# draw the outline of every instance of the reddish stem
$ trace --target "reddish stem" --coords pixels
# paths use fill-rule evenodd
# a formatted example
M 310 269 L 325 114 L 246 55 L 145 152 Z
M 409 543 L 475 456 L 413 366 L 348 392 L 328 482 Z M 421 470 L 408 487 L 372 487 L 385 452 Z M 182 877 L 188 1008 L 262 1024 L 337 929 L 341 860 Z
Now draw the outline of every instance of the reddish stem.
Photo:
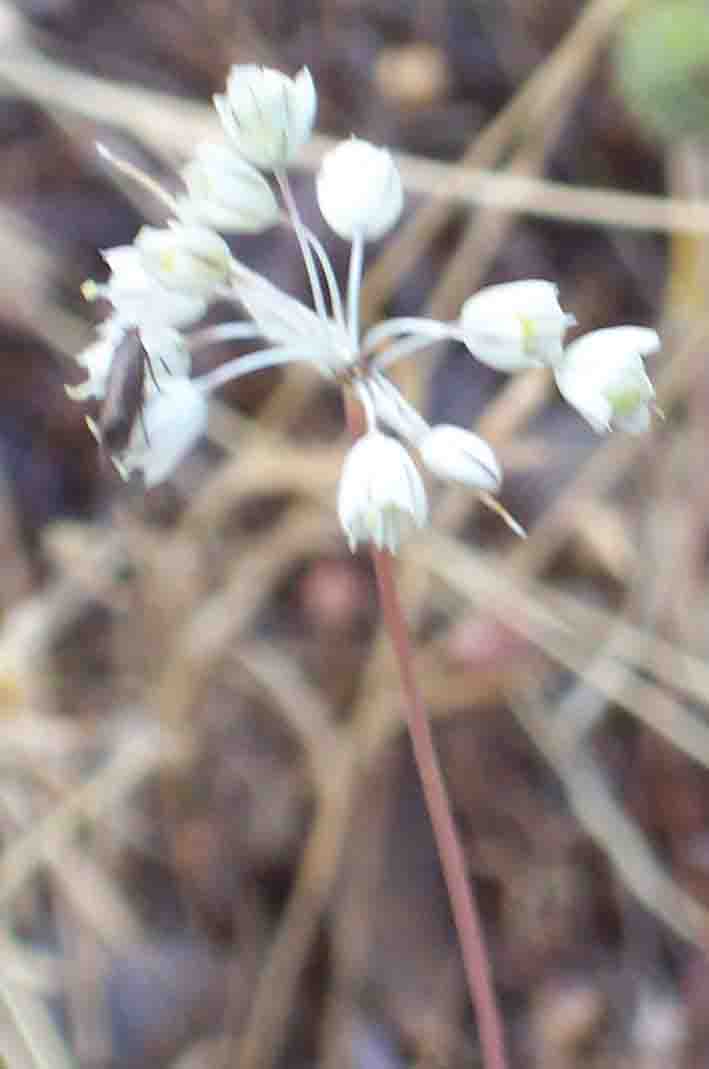
M 429 721 L 413 672 L 412 648 L 395 583 L 391 555 L 387 552 L 373 549 L 372 553 L 383 615 L 397 658 L 407 705 L 407 721 L 413 749 L 446 883 L 461 950 L 469 992 L 476 1011 L 484 1069 L 506 1069 L 507 1064 L 502 1027 L 491 978 L 489 961 L 473 890 L 468 881 L 464 857 L 451 812 L 450 804 L 435 749 Z
M 392 556 L 387 552 L 371 548 L 383 618 L 396 654 L 406 702 L 407 721 L 414 754 L 446 884 L 461 951 L 470 998 L 477 1018 L 484 1069 L 507 1069 L 503 1029 L 492 982 L 489 960 L 473 888 L 468 880 L 464 854 L 459 841 L 426 710 L 413 672 L 413 653 L 408 630 L 395 583 Z M 345 405 L 348 427 L 354 440 L 366 430 L 364 414 L 360 404 L 345 393 Z

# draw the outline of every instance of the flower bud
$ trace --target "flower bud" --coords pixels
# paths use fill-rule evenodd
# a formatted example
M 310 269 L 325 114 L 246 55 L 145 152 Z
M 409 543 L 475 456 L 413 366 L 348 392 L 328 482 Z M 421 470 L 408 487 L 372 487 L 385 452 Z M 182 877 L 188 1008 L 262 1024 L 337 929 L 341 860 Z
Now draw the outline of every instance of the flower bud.
M 417 444 L 422 461 L 432 473 L 445 480 L 452 480 L 472 488 L 495 494 L 502 484 L 502 471 L 490 446 L 480 437 L 459 427 L 451 425 L 436 425 Z
M 463 306 L 460 319 L 461 337 L 470 352 L 483 363 L 503 372 L 514 372 L 547 364 L 552 366 L 562 357 L 564 332 L 576 320 L 563 312 L 557 299 L 558 289 L 551 283 L 541 280 L 525 280 L 486 287 L 468 299 Z
M 399 218 L 403 205 L 403 192 L 399 172 L 389 151 L 375 146 L 366 141 L 353 137 L 341 142 L 325 155 L 317 179 L 317 198 L 322 215 L 330 226 L 340 237 L 349 240 L 359 233 L 367 240 L 376 240 L 389 230 Z
M 577 339 L 568 346 L 563 359 L 555 369 L 555 376 L 558 387 L 564 397 L 591 425 L 597 432 L 602 433 L 614 426 L 632 433 L 641 433 L 650 427 L 649 407 L 655 396 L 655 391 L 645 371 L 643 358 L 657 351 L 660 347 L 659 335 L 653 329 L 631 326 L 622 326 L 594 331 Z
M 394 439 L 375 430 L 358 439 L 346 456 L 341 476 L 338 494 L 338 515 L 353 553 L 360 542 L 373 542 L 378 549 L 396 553 L 402 540 L 413 527 L 422 528 L 427 520 L 427 504 L 425 490 L 418 470 L 403 446 Z
M 205 396 L 189 379 L 180 377 L 165 380 L 148 400 L 135 424 L 127 448 L 114 460 L 121 475 L 127 479 L 134 470 L 142 471 L 146 487 L 150 488 L 167 479 L 203 433 L 207 426 L 208 405 Z
M 228 247 L 222 238 L 211 229 L 202 226 L 171 223 L 167 228 L 161 229 L 143 225 L 135 240 L 135 246 L 140 254 L 144 269 L 167 289 L 198 296 L 211 296 L 219 285 L 227 281 L 230 269 L 231 255 Z
M 236 151 L 253 165 L 265 170 L 277 170 L 288 165 L 311 134 L 317 107 L 317 99 L 314 85 L 308 69 L 304 68 L 292 79 L 277 70 L 251 65 L 236 65 L 231 68 L 224 95 L 215 95 L 214 102 L 224 129 Z
M 226 145 L 204 142 L 197 146 L 195 156 L 181 172 L 189 195 L 177 198 L 177 211 L 183 222 L 201 224 L 222 231 L 258 232 L 274 224 L 279 216 L 279 206 L 270 185 L 259 172 Z

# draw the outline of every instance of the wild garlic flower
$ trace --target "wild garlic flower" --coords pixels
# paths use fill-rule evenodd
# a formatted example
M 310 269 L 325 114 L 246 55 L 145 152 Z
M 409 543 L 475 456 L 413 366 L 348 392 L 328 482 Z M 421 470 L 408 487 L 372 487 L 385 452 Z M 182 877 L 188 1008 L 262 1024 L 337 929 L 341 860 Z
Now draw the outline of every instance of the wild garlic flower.
M 660 347 L 660 338 L 654 330 L 630 326 L 621 326 L 594 331 L 579 338 L 570 344 L 555 371 L 558 388 L 567 401 L 601 434 L 614 426 L 634 434 L 645 432 L 650 426 L 650 407 L 654 400 L 655 392 L 644 366 L 644 358 L 658 351 Z
M 127 447 L 112 458 L 122 477 L 128 479 L 136 471 L 141 471 L 146 488 L 150 489 L 169 477 L 188 452 L 192 449 L 207 427 L 208 403 L 204 393 L 188 378 L 180 377 L 164 382 L 159 389 L 154 391 L 144 405 L 140 418 L 136 420 Z M 92 420 L 89 425 L 97 440 L 101 443 L 100 429 Z
M 545 365 L 554 365 L 562 357 L 564 336 L 567 329 L 575 323 L 574 317 L 564 313 L 558 302 L 558 288 L 550 282 L 539 280 L 527 280 L 486 287 L 468 299 L 462 307 L 460 320 L 461 338 L 472 354 L 483 363 L 503 372 L 512 372 Z
M 72 400 L 81 401 L 92 399 L 101 400 L 104 396 L 116 348 L 124 336 L 124 329 L 110 318 L 99 329 L 99 338 L 75 356 L 77 364 L 86 370 L 88 377 L 77 385 L 65 384 L 65 391 Z
M 440 343 L 462 343 L 481 362 L 508 373 L 545 365 L 553 368 L 560 391 L 599 430 L 614 424 L 636 432 L 646 428 L 654 393 L 641 359 L 660 346 L 655 331 L 629 327 L 594 332 L 564 348 L 565 333 L 575 320 L 560 307 L 556 285 L 540 279 L 490 286 L 468 299 L 455 323 L 409 316 L 388 319 L 361 332 L 359 310 L 365 242 L 381 236 L 399 219 L 403 200 L 401 180 L 390 152 L 355 138 L 340 143 L 325 158 L 316 183 L 321 214 L 335 232 L 351 241 L 350 264 L 344 294 L 323 246 L 303 224 L 285 170 L 311 132 L 318 101 L 307 69 L 292 79 L 274 70 L 235 66 L 229 75 L 226 94 L 214 99 L 227 136 L 227 145 L 200 144 L 182 172 L 187 192 L 175 199 L 144 175 L 143 180 L 175 214 L 165 228 L 142 227 L 133 245 L 104 252 L 111 275 L 106 284 L 87 283 L 83 291 L 89 299 L 105 298 L 113 308 L 99 331 L 97 341 L 76 357 L 88 375 L 69 395 L 101 404 L 96 433 L 114 444 L 114 462 L 124 477 L 139 469 L 149 487 L 168 477 L 205 428 L 208 396 L 227 382 L 262 369 L 303 361 L 344 390 L 362 409 L 366 431 L 346 455 L 338 496 L 338 515 L 352 549 L 365 542 L 394 554 L 410 531 L 425 526 L 428 514 L 424 484 L 414 453 L 423 471 L 470 488 L 519 530 L 493 497 L 503 482 L 500 466 L 488 443 L 465 429 L 446 425 L 431 427 L 386 376 L 391 365 Z M 259 229 L 279 220 L 290 227 L 299 245 L 309 280 L 312 304 L 294 298 L 237 258 L 217 231 Z M 254 341 L 254 350 L 191 379 L 191 353 L 227 340 Z M 126 412 L 120 411 L 120 363 L 124 336 L 134 330 L 147 364 L 125 365 Z M 240 319 L 190 331 L 214 300 L 231 301 L 240 310 Z M 273 172 L 276 190 L 254 167 Z
M 367 241 L 379 239 L 397 222 L 403 207 L 403 190 L 399 172 L 389 151 L 375 146 L 366 141 L 353 137 L 338 144 L 324 156 L 316 182 L 317 198 L 321 213 L 330 227 L 342 238 L 350 241 L 359 233 Z
M 180 173 L 189 195 L 176 197 L 177 213 L 185 223 L 199 224 L 225 232 L 257 232 L 272 226 L 279 220 L 280 209 L 273 190 L 261 173 L 226 144 L 203 142 L 197 145 L 194 157 Z
M 122 246 L 104 250 L 101 254 L 112 273 L 107 284 L 98 284 L 89 279 L 81 289 L 86 300 L 106 299 L 113 307 L 114 324 L 125 329 L 133 327 L 168 326 L 184 328 L 192 325 L 203 318 L 207 308 L 207 302 L 203 297 L 172 290 L 160 285 L 155 277 L 146 271 L 141 254 L 135 246 Z
M 225 131 L 236 151 L 247 161 L 264 170 L 277 171 L 291 163 L 302 146 L 310 138 L 317 108 L 317 96 L 310 72 L 305 67 L 292 79 L 278 71 L 253 65 L 237 65 L 232 68 L 227 81 L 226 94 L 214 96 L 214 103 Z
M 428 513 L 425 489 L 419 472 L 405 448 L 394 439 L 374 429 L 358 439 L 347 454 L 342 471 L 338 494 L 338 515 L 352 552 L 362 543 L 372 542 L 378 548 L 396 554 L 402 541 L 412 529 L 425 527 Z
M 228 245 L 213 229 L 203 226 L 173 222 L 166 228 L 160 229 L 147 226 L 142 227 L 135 239 L 135 244 L 146 272 L 165 288 L 183 294 L 207 298 L 212 297 L 220 285 L 225 284 L 229 276 L 231 257 Z
M 126 335 L 126 330 L 111 317 L 99 330 L 99 340 L 86 348 L 76 356 L 77 363 L 87 371 L 88 378 L 74 386 L 64 386 L 68 396 L 77 401 L 91 399 L 104 400 L 116 351 Z M 175 377 L 188 377 L 191 370 L 191 356 L 184 338 L 178 331 L 170 327 L 149 325 L 140 332 L 140 339 L 148 363 L 147 390 L 158 389 L 163 381 Z

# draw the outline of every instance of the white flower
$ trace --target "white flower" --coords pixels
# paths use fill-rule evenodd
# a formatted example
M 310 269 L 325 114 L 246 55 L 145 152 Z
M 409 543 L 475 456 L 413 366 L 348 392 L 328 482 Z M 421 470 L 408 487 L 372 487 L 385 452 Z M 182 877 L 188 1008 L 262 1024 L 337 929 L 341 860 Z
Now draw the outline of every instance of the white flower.
M 225 131 L 237 152 L 251 163 L 265 170 L 277 170 L 291 162 L 303 144 L 309 139 L 315 119 L 317 104 L 316 91 L 309 71 L 304 67 L 293 80 L 277 70 L 251 65 L 236 65 L 231 68 L 224 95 L 215 95 L 214 102 Z
M 201 297 L 180 293 L 165 288 L 145 270 L 140 253 L 133 245 L 116 247 L 103 251 L 102 255 L 111 270 L 109 281 L 105 284 L 97 284 L 90 280 L 83 285 L 82 292 L 87 299 L 105 298 L 114 306 L 113 322 L 122 328 L 161 326 L 186 327 L 200 320 L 206 312 L 206 301 Z
M 207 142 L 197 145 L 194 158 L 181 171 L 189 196 L 177 198 L 177 210 L 183 222 L 203 224 L 224 231 L 258 232 L 274 224 L 279 219 L 279 207 L 272 189 L 259 171 L 244 160 L 227 145 Z
M 75 356 L 75 360 L 89 372 L 86 380 L 75 386 L 65 385 L 66 394 L 73 400 L 80 401 L 91 399 L 101 400 L 105 397 L 115 353 L 128 332 L 114 317 L 109 317 L 98 329 L 99 339 Z M 160 325 L 151 324 L 139 332 L 141 344 L 145 350 L 147 369 L 145 380 L 147 390 L 158 388 L 166 377 L 187 377 L 191 370 L 191 356 L 185 340 L 177 330 Z
M 376 240 L 389 230 L 399 218 L 403 205 L 403 193 L 400 175 L 389 151 L 375 146 L 366 141 L 353 137 L 341 142 L 326 154 L 317 177 L 317 198 L 323 216 L 332 229 L 342 238 L 349 240 L 359 233 L 367 240 Z
M 594 331 L 577 339 L 568 346 L 562 361 L 555 370 L 556 381 L 561 394 L 601 434 L 613 426 L 634 433 L 640 433 L 648 429 L 650 422 L 649 406 L 656 393 L 645 371 L 643 358 L 659 350 L 661 340 L 653 329 L 631 326 L 622 326 Z
M 160 389 L 165 382 L 172 378 L 187 378 L 191 371 L 191 356 L 186 341 L 180 333 L 172 328 L 151 326 L 140 331 L 140 338 L 148 357 L 149 365 L 146 377 L 146 386 Z
M 160 229 L 147 226 L 142 227 L 135 239 L 135 246 L 139 253 L 145 270 L 167 289 L 201 297 L 213 296 L 217 287 L 227 281 L 231 267 L 231 254 L 226 242 L 214 231 L 206 227 L 172 222 L 167 228 Z
M 453 480 L 469 487 L 491 493 L 497 492 L 502 482 L 502 471 L 490 446 L 480 437 L 459 427 L 451 425 L 436 425 L 417 444 L 422 461 L 432 473 L 445 480 Z
M 118 324 L 112 316 L 98 328 L 98 339 L 75 356 L 77 363 L 87 371 L 88 377 L 76 386 L 65 385 L 65 391 L 72 400 L 81 401 L 94 398 L 100 400 L 104 397 L 115 350 L 120 343 L 125 333 L 123 327 Z
M 468 299 L 462 307 L 460 321 L 461 338 L 472 354 L 482 362 L 500 371 L 513 372 L 547 364 L 554 365 L 562 356 L 564 335 L 567 328 L 575 322 L 574 318 L 564 313 L 558 302 L 556 285 L 542 280 L 526 280 L 486 287 Z
M 376 431 L 371 431 L 356 442 L 345 458 L 338 493 L 338 515 L 353 552 L 360 542 L 374 542 L 377 548 L 396 553 L 402 540 L 413 527 L 422 528 L 427 520 L 427 504 L 425 490 L 419 472 L 404 447 L 394 439 Z
M 150 488 L 169 477 L 206 428 L 208 409 L 206 397 L 188 378 L 174 378 L 165 380 L 149 399 L 135 422 L 127 448 L 113 458 L 119 472 L 125 480 L 136 470 L 142 471 L 146 487 Z

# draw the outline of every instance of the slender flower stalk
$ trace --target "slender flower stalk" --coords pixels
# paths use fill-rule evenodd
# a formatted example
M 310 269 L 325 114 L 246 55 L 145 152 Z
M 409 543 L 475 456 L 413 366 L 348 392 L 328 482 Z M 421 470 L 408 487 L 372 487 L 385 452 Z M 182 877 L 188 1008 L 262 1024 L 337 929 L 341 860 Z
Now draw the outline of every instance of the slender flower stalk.
M 223 364 L 211 371 L 195 379 L 194 384 L 205 393 L 210 393 L 224 385 L 235 380 L 258 371 L 296 362 L 301 362 L 307 359 L 307 351 L 302 349 L 274 347 L 237 357 Z
M 392 555 L 386 551 L 372 548 L 371 553 L 375 571 L 382 615 L 394 648 L 406 701 L 407 726 L 446 884 L 461 951 L 469 994 L 476 1013 L 484 1069 L 506 1069 L 507 1065 L 503 1028 L 492 981 L 489 959 L 473 890 L 468 879 L 465 859 L 452 815 L 450 803 L 435 748 L 428 716 L 414 675 L 411 643 L 395 584 Z
M 364 257 L 364 236 L 362 231 L 356 231 L 352 239 L 348 279 L 348 289 L 347 312 L 350 342 L 355 351 L 359 345 L 359 299 Z
M 261 337 L 261 332 L 251 322 L 229 322 L 205 328 L 192 334 L 189 339 L 190 349 L 195 350 L 227 341 L 244 340 L 250 340 Z
M 303 224 L 303 233 L 316 255 L 327 284 L 333 315 L 338 324 L 345 330 L 345 318 L 343 305 L 339 287 L 331 262 L 322 244 L 309 228 Z
M 431 340 L 443 340 L 457 336 L 460 332 L 457 325 L 451 325 L 432 319 L 420 317 L 396 317 L 384 321 L 369 329 L 364 336 L 362 343 L 363 352 L 367 353 L 373 350 L 382 343 L 400 335 L 414 336 Z
M 393 646 L 406 703 L 407 727 L 447 889 L 462 956 L 468 990 L 477 1018 L 484 1069 L 507 1069 L 504 1034 L 491 976 L 489 960 L 473 890 L 468 879 L 464 855 L 456 829 L 447 792 L 435 748 L 428 716 L 415 676 L 410 636 L 396 587 L 392 554 L 372 546 L 371 552 L 383 620 Z M 346 415 L 351 436 L 357 440 L 366 432 L 367 421 L 363 409 L 346 397 Z
M 399 360 L 413 356 L 433 346 L 444 339 L 423 335 L 412 335 L 400 339 L 387 347 L 383 353 L 374 357 L 371 365 L 379 371 L 385 371 Z
M 298 241 L 306 269 L 316 312 L 322 319 L 327 317 L 323 291 L 313 258 L 310 241 L 309 243 L 298 207 L 292 192 L 287 172 L 279 169 L 275 173 L 276 180 L 280 189 Z

